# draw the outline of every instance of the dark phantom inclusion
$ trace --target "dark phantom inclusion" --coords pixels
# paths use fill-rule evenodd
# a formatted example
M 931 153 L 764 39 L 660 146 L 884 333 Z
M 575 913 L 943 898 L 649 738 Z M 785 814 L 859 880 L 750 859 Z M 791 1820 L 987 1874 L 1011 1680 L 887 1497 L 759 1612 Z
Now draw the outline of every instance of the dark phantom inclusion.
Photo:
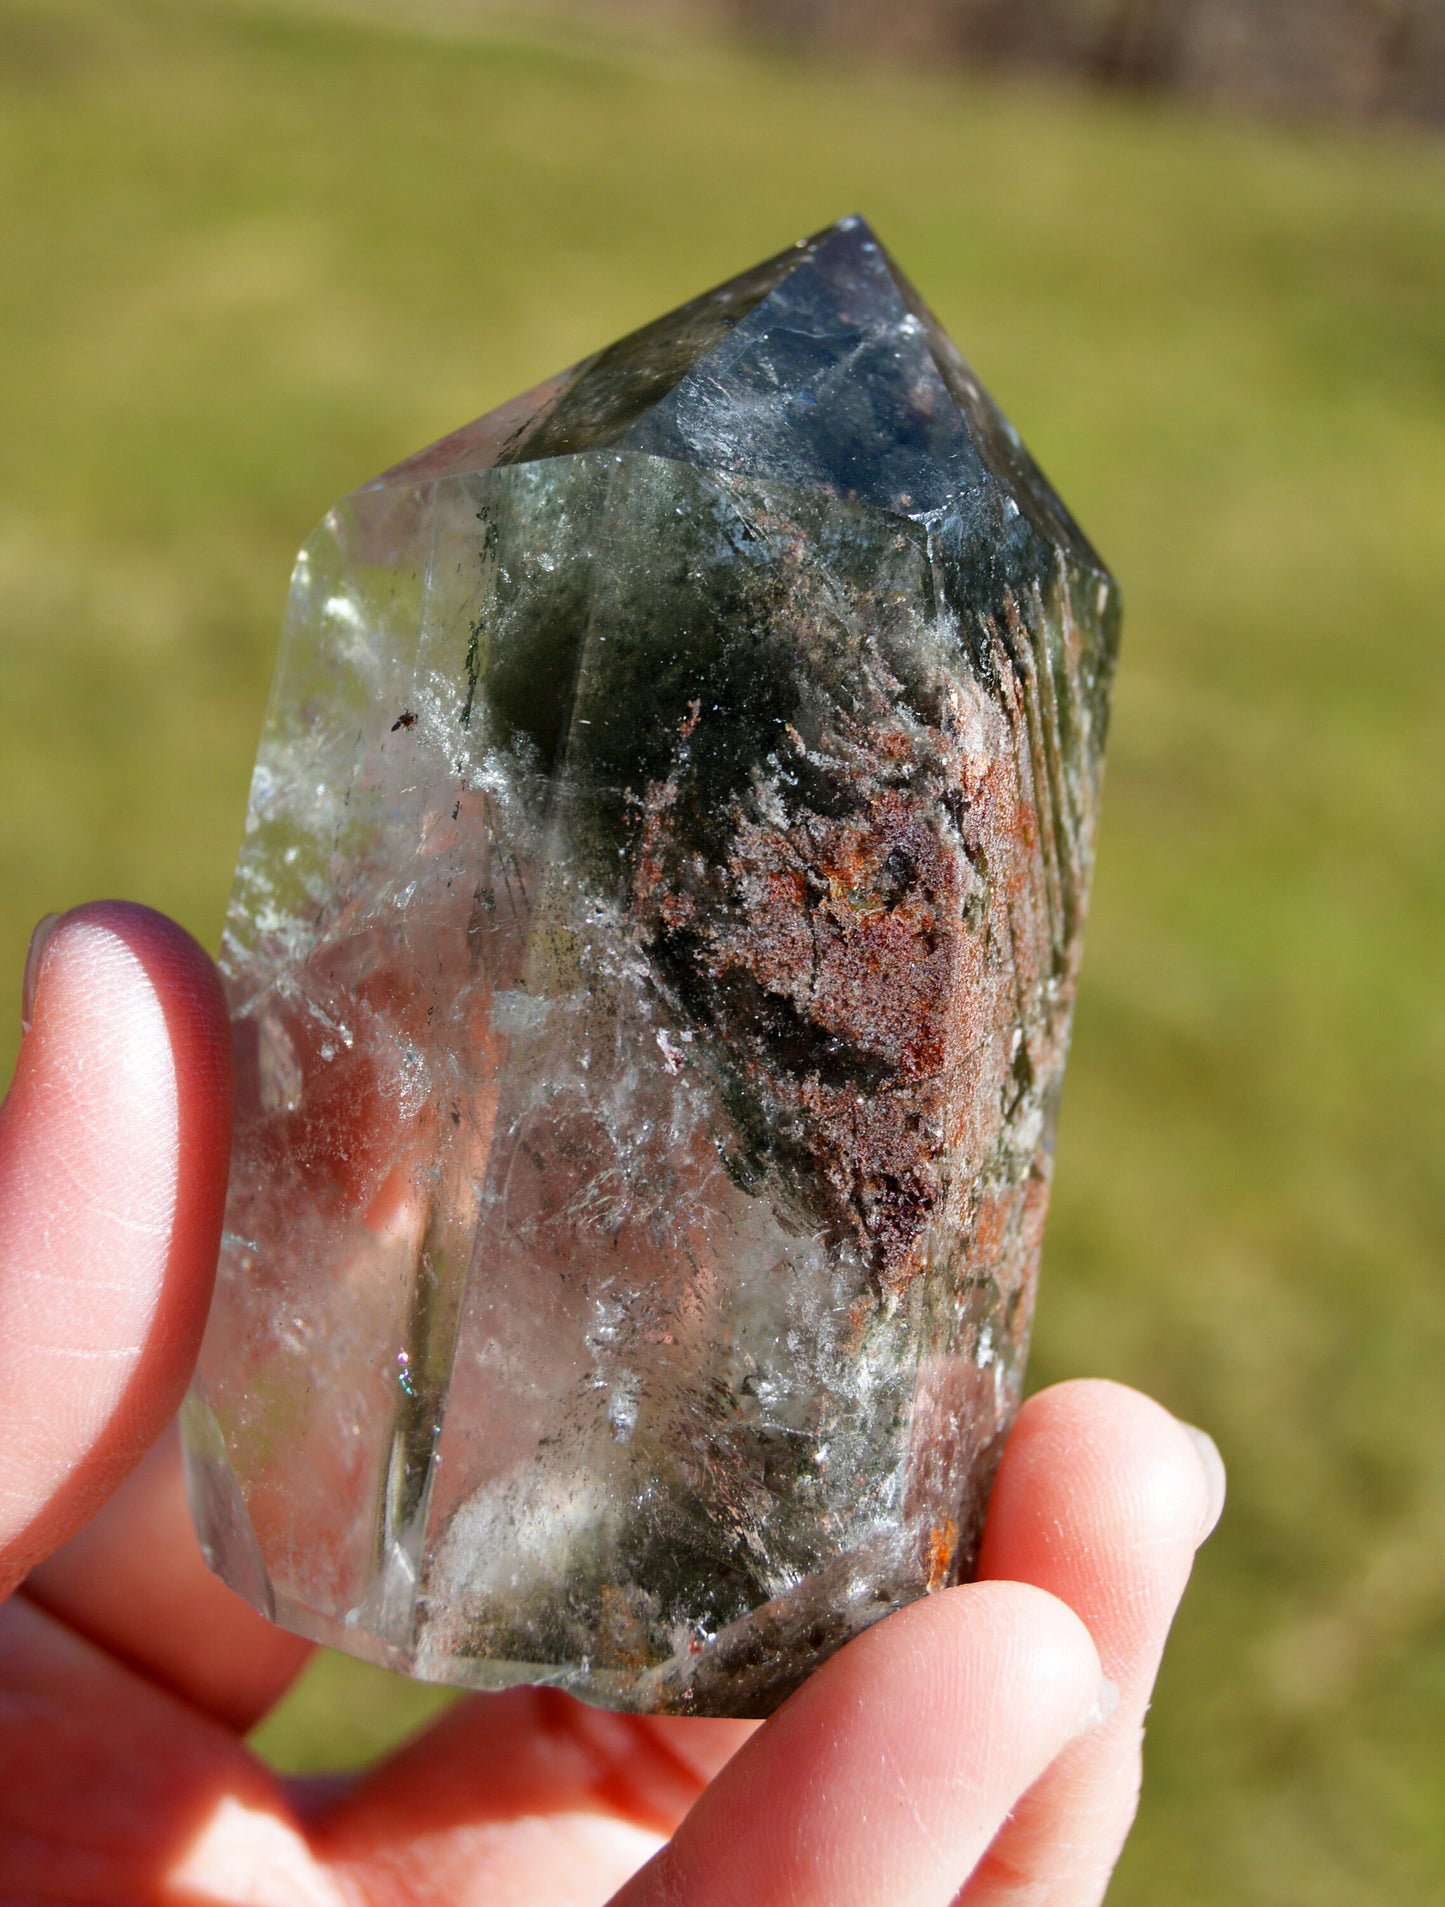
M 236 1153 L 217 1295 L 186 1420 L 193 1505 L 211 1563 L 259 1607 L 302 1633 L 425 1677 L 483 1687 L 544 1680 L 621 1709 L 761 1715 L 852 1634 L 900 1604 L 969 1573 L 994 1458 L 1019 1396 L 1085 902 L 1119 610 L 1115 585 L 952 344 L 861 220 L 849 219 L 665 317 L 344 498 L 300 554 L 224 945 L 240 1079 Z

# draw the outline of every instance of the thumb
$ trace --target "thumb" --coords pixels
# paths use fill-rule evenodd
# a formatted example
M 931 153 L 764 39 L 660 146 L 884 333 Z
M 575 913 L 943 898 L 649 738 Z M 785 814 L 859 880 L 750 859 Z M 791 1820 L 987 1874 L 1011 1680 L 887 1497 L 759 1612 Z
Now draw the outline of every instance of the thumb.
M 189 1378 L 206 1316 L 219 1237 L 228 1161 L 231 1099 L 229 1037 L 223 995 L 212 963 L 192 938 L 164 917 L 131 903 L 88 904 L 39 929 L 26 971 L 26 1034 L 0 1124 L 0 1596 L 82 1524 L 138 1460 L 172 1415 Z

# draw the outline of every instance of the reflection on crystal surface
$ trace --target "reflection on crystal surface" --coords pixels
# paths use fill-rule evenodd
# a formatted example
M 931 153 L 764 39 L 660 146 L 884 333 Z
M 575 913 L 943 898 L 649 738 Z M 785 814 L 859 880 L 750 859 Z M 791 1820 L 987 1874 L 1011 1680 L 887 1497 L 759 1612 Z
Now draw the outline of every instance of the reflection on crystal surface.
M 1115 586 L 950 343 L 860 220 L 848 220 L 585 362 L 344 499 L 300 555 L 224 945 L 240 1080 L 236 1158 L 216 1300 L 186 1418 L 193 1505 L 211 1561 L 244 1596 L 303 1633 L 424 1676 L 482 1687 L 545 1680 L 621 1708 L 764 1714 L 833 1649 L 889 1609 L 967 1573 L 998 1442 L 1018 1399 L 1087 885 L 1118 612 Z

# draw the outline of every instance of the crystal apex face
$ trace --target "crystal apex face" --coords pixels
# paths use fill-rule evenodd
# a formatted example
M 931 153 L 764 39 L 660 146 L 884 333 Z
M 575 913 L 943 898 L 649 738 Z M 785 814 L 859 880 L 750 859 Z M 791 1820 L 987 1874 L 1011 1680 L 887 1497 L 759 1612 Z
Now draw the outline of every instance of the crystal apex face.
M 850 218 L 648 326 L 342 499 L 300 554 L 222 951 L 239 1075 L 235 1157 L 218 1289 L 184 1423 L 192 1504 L 211 1565 L 256 1606 L 301 1633 L 421 1677 L 483 1688 L 544 1681 L 619 1709 L 760 1716 L 861 1627 L 970 1572 L 993 1464 L 1019 1396 L 1088 884 L 1119 611 L 1115 585 L 971 371 L 862 220 Z

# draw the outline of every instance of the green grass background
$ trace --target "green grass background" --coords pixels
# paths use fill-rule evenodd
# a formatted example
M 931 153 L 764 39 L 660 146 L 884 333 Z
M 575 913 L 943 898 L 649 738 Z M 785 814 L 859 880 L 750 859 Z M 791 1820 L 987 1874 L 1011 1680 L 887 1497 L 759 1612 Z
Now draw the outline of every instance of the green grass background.
M 1207 121 L 1144 105 L 755 58 L 725 48 L 413 11 L 349 15 L 261 0 L 0 0 L 0 970 L 17 979 L 32 919 L 98 892 L 144 898 L 216 943 L 293 548 L 334 497 L 417 446 L 661 309 L 849 209 L 865 210 L 931 299 L 1124 581 L 1128 613 L 1105 815 L 1032 1378 L 1098 1371 L 1144 1385 L 1215 1432 L 1232 1470 L 1229 1514 L 1202 1557 L 1151 1718 L 1145 1808 L 1110 1900 L 1120 1907 L 1387 1907 L 1445 1897 L 1445 1317 L 1441 1286 L 1445 868 L 1445 146 Z M 352 1761 L 414 1721 L 431 1696 L 328 1658 L 262 1731 L 262 1748 L 288 1768 Z M 19 1026 L 0 1026 L 0 1077 L 7 1077 Z

